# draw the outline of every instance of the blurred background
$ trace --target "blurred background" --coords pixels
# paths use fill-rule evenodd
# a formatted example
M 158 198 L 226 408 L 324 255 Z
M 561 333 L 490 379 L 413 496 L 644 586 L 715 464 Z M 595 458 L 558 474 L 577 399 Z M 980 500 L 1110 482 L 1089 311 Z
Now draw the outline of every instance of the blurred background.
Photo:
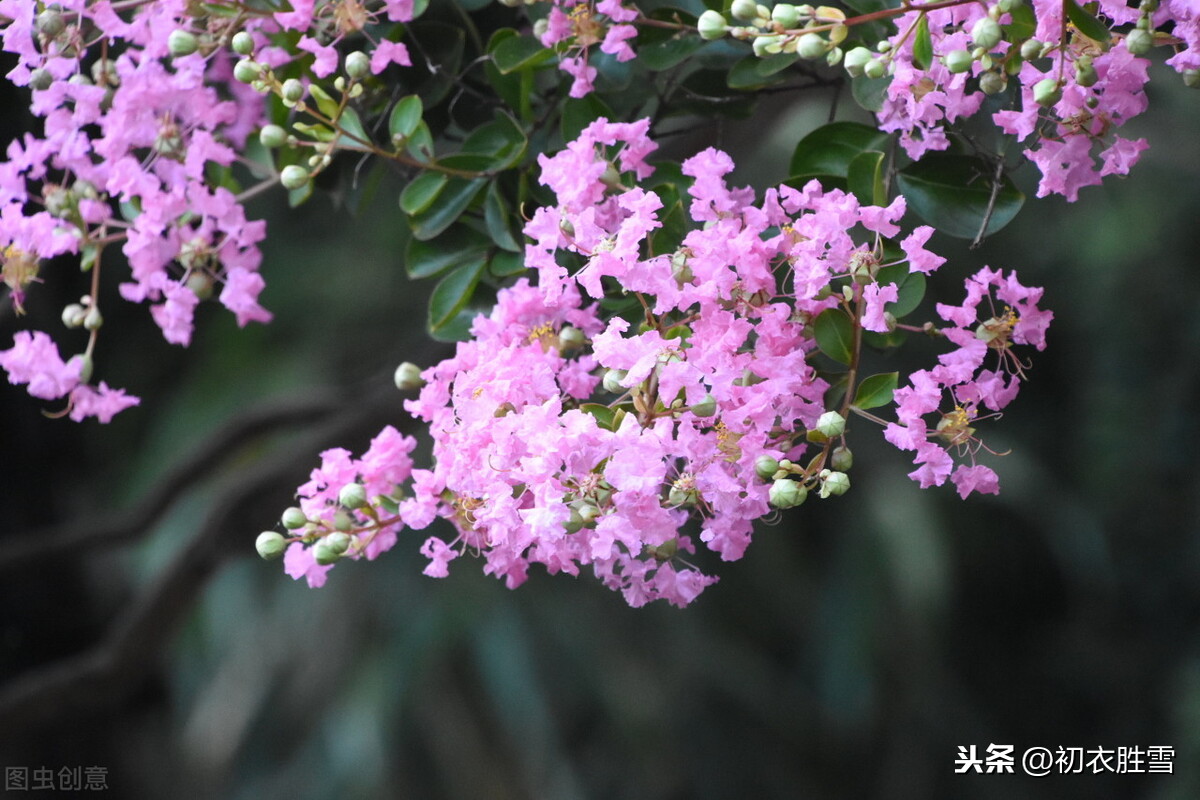
M 593 581 L 533 572 L 528 584 L 511 592 L 464 558 L 446 580 L 424 578 L 415 534 L 376 563 L 340 565 L 323 590 L 310 590 L 253 556 L 256 533 L 272 526 L 326 446 L 360 451 L 384 423 L 410 428 L 390 374 L 402 359 L 428 366 L 448 352 L 423 333 L 429 283 L 403 277 L 403 227 L 390 185 L 356 210 L 325 196 L 289 212 L 277 196 L 256 199 L 250 215 L 269 219 L 263 303 L 277 315 L 273 324 L 238 330 L 228 312 L 203 306 L 191 349 L 165 345 L 144 308 L 110 301 L 97 364 L 105 379 L 144 398 L 108 426 L 52 420 L 19 388 L 0 386 L 0 762 L 6 767 L 103 767 L 110 797 L 235 798 L 1154 798 L 1200 797 L 1200 431 L 1200 153 L 1196 94 L 1159 66 L 1149 114 L 1126 130 L 1153 145 L 1129 178 L 1084 190 L 1078 204 L 1033 199 L 1036 177 L 1028 166 L 1015 176 L 1031 199 L 1015 223 L 971 252 L 962 241 L 935 240 L 934 250 L 950 258 L 926 299 L 957 300 L 963 277 L 982 264 L 1019 269 L 1024 283 L 1043 286 L 1056 319 L 1019 398 L 988 434 L 1003 493 L 961 501 L 950 487 L 924 491 L 905 477 L 909 460 L 862 422 L 853 425 L 854 489 L 843 498 L 810 503 L 760 530 L 742 562 L 701 561 L 722 578 L 686 611 L 660 605 L 635 610 Z M 955 775 L 958 747 L 1030 747 L 1174 747 L 1173 773 L 1126 775 Z M 782 106 L 746 125 L 715 126 L 677 149 L 715 143 L 737 154 L 736 183 L 778 183 L 797 138 L 823 122 L 828 105 Z M 0 347 L 21 324 L 56 331 L 57 310 L 81 291 L 71 268 L 48 268 L 27 322 L 0 319 Z M 5 141 L 23 126 L 20 97 L 3 96 Z

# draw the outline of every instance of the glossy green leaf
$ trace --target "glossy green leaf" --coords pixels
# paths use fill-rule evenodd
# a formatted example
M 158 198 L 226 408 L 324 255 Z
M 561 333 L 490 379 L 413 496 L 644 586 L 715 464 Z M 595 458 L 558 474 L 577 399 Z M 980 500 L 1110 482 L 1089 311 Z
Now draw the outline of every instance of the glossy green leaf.
M 476 285 L 486 266 L 486 257 L 481 255 L 449 272 L 436 286 L 431 296 L 429 309 L 428 324 L 431 332 L 436 332 L 453 319 L 457 312 L 464 308 L 470 299 Z
M 451 177 L 432 206 L 424 212 L 411 218 L 409 223 L 415 238 L 422 240 L 429 240 L 445 231 L 470 205 L 486 182 L 483 178 L 469 179 Z
M 434 155 L 434 145 L 431 132 L 423 118 L 417 124 L 412 133 L 408 138 L 406 148 L 408 154 L 419 161 L 426 162 L 432 162 Z
M 885 151 L 889 135 L 864 124 L 846 121 L 839 121 L 821 127 L 806 135 L 797 145 L 791 160 L 790 175 L 794 177 L 824 175 L 847 178 L 851 161 L 865 151 Z
M 813 326 L 815 339 L 821 352 L 839 363 L 850 364 L 853 359 L 853 325 L 848 315 L 840 308 L 831 308 L 821 313 L 814 322 Z
M 1020 44 L 1034 35 L 1037 21 L 1031 4 L 1022 4 L 1010 10 L 1010 23 L 1002 26 L 1005 41 L 1013 43 L 1013 46 L 1019 50 Z
M 765 73 L 761 70 L 764 60 L 752 55 L 744 58 L 733 65 L 727 76 L 727 84 L 731 89 L 742 90 L 758 89 L 781 82 L 786 79 L 776 71 Z
M 1106 51 L 1111 45 L 1111 32 L 1108 26 L 1101 22 L 1094 16 L 1080 7 L 1075 0 L 1064 0 L 1065 9 L 1069 20 L 1082 34 L 1102 45 Z
M 520 70 L 535 69 L 548 64 L 555 56 L 554 50 L 545 47 L 533 36 L 517 36 L 505 38 L 497 42 L 490 54 L 499 71 L 504 75 Z
M 405 250 L 405 268 L 409 277 L 416 279 L 431 277 L 466 263 L 472 263 L 485 256 L 489 246 L 487 238 L 465 225 L 459 225 L 450 229 L 443 235 L 429 241 L 410 239 Z
M 419 96 L 409 95 L 398 101 L 392 111 L 389 121 L 389 133 L 393 140 L 407 140 L 412 137 L 422 119 L 423 111 L 423 104 Z
M 445 173 L 430 171 L 423 171 L 407 185 L 401 193 L 399 201 L 400 207 L 406 214 L 413 215 L 420 214 L 429 208 L 437 198 L 450 179 Z
M 933 62 L 934 55 L 932 41 L 927 14 L 921 13 L 914 35 L 912 50 L 912 58 L 913 64 L 923 71 L 928 70 Z
M 887 304 L 886 310 L 896 318 L 900 319 L 916 310 L 924 297 L 927 282 L 924 274 L 919 272 L 909 272 L 909 263 L 906 261 L 881 268 L 877 276 L 877 282 L 881 285 L 896 284 L 898 289 L 896 302 Z
M 868 111 L 877 112 L 882 110 L 887 90 L 892 81 L 892 76 L 885 76 L 878 78 L 870 78 L 865 75 L 861 75 L 852 79 L 851 84 L 852 95 L 859 106 Z
M 505 250 L 518 253 L 523 252 L 523 248 L 513 235 L 510 226 L 511 217 L 509 211 L 508 205 L 500 191 L 499 184 L 494 181 L 490 186 L 485 197 L 484 208 L 484 215 L 485 225 L 489 235 L 495 245 Z
M 492 274 L 498 277 L 507 277 L 519 274 L 526 271 L 523 253 L 502 251 L 494 254 L 490 262 L 489 267 Z
M 587 125 L 602 117 L 609 119 L 615 119 L 610 107 L 599 98 L 596 93 L 591 93 L 581 98 L 569 98 L 564 102 L 562 109 L 560 127 L 563 140 L 568 142 L 575 140 Z
M 849 189 L 857 198 L 862 205 L 887 206 L 887 196 L 883 179 L 884 153 L 877 151 L 865 151 L 854 157 L 850 162 L 847 169 L 847 182 Z
M 893 399 L 893 395 L 898 383 L 898 372 L 893 372 L 873 375 L 865 379 L 859 384 L 853 404 L 857 408 L 865 410 L 882 406 L 891 403 Z
M 992 205 L 994 167 L 985 160 L 970 156 L 938 153 L 926 155 L 922 160 L 906 167 L 897 174 L 899 189 L 908 202 L 908 207 L 941 232 L 951 236 L 970 239 L 977 236 L 991 204 L 991 212 L 985 235 L 993 234 L 1008 224 L 1021 208 L 1025 198 L 1007 175 L 1003 175 Z
M 469 134 L 462 147 L 462 152 L 488 155 L 493 158 L 495 164 L 494 169 L 505 169 L 518 163 L 525 154 L 528 140 L 524 130 L 512 116 L 503 111 L 498 111 L 494 120 L 477 128 Z
M 605 429 L 612 430 L 616 409 L 597 403 L 584 403 L 579 406 L 579 410 L 594 417 L 598 426 Z
M 363 148 L 371 143 L 371 138 L 366 131 L 355 108 L 347 107 L 342 112 L 337 121 L 339 127 L 343 133 L 338 139 L 339 145 L 352 148 Z

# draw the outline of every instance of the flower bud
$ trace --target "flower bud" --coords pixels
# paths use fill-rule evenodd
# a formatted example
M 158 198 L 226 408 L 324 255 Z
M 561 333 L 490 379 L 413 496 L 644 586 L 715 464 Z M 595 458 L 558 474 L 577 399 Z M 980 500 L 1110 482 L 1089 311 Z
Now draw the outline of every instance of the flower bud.
M 627 370 L 613 369 L 608 369 L 603 378 L 603 388 L 608 392 L 615 394 L 625 393 L 626 389 L 621 383 L 625 378 L 627 374 Z
M 1025 41 L 1021 46 L 1020 53 L 1023 60 L 1030 61 L 1040 57 L 1042 52 L 1043 44 L 1041 41 L 1032 38 Z
M 1034 85 L 1033 90 L 1034 99 L 1037 104 L 1044 107 L 1054 106 L 1062 99 L 1062 89 L 1057 80 L 1053 78 L 1045 78 Z
M 586 338 L 583 332 L 579 328 L 565 324 L 559 332 L 558 336 L 559 348 L 560 353 L 570 352 L 582 348 L 586 342 Z
M 710 9 L 703 12 L 697 20 L 697 27 L 701 37 L 706 40 L 716 40 L 722 38 L 728 30 L 728 25 L 726 20 L 719 12 Z
M 348 76 L 352 79 L 359 80 L 370 74 L 370 59 L 363 51 L 354 51 L 347 55 L 345 61 L 345 69 Z
M 78 357 L 81 361 L 81 366 L 79 376 L 79 383 L 84 384 L 89 382 L 93 372 L 94 367 L 94 363 L 90 355 L 89 356 L 86 352 L 73 357 Z
M 686 487 L 675 485 L 669 490 L 667 502 L 670 506 L 677 507 L 681 506 L 686 507 L 694 506 L 698 500 L 699 494 L 694 486 Z
M 886 73 L 886 66 L 882 60 L 873 58 L 864 65 L 863 70 L 863 74 L 868 78 L 875 79 L 882 78 Z
M 860 46 L 852 49 L 845 54 L 843 63 L 848 74 L 852 77 L 858 77 L 864 74 L 864 66 L 873 59 L 873 55 L 871 51 L 865 47 Z
M 970 52 L 964 49 L 957 49 L 948 53 L 943 57 L 943 61 L 948 70 L 952 73 L 956 74 L 967 72 L 971 67 L 974 62 L 974 58 Z
M 1127 33 L 1125 39 L 1125 45 L 1127 50 L 1134 55 L 1144 55 L 1149 52 L 1153 45 L 1153 35 L 1148 31 L 1140 28 L 1136 28 Z
M 285 80 L 281 87 L 281 96 L 285 103 L 296 104 L 305 97 L 305 87 L 300 81 L 294 78 L 290 78 Z
M 353 482 L 343 486 L 339 492 L 339 504 L 347 509 L 357 509 L 366 505 L 366 494 L 365 489 L 361 483 Z
M 829 411 L 822 414 L 818 419 L 815 429 L 825 437 L 829 439 L 842 435 L 845 430 L 846 420 L 838 411 Z
M 29 84 L 30 88 L 34 90 L 41 91 L 48 89 L 52 85 L 54 80 L 53 76 L 47 69 L 39 67 L 31 71 L 30 75 Z
M 35 26 L 38 33 L 50 39 L 55 38 L 65 30 L 65 22 L 60 12 L 56 9 L 49 8 L 38 14 L 35 21 Z
M 259 139 L 263 146 L 272 149 L 279 148 L 285 145 L 287 141 L 287 133 L 285 129 L 278 125 L 272 124 L 267 124 L 260 130 Z
M 1075 63 L 1075 81 L 1078 85 L 1086 88 L 1094 85 L 1098 80 L 1098 75 L 1090 57 L 1079 57 Z
M 280 182 L 286 189 L 291 190 L 299 189 L 306 185 L 310 178 L 308 171 L 299 165 L 288 165 L 283 168 L 280 173 Z
M 755 471 L 758 477 L 764 480 L 771 480 L 773 476 L 780 468 L 780 463 L 774 458 L 765 454 L 758 457 L 755 462 Z
M 62 312 L 62 321 L 65 326 L 69 328 L 76 328 L 82 326 L 86 315 L 87 311 L 82 305 L 73 303 L 65 306 Z
M 774 481 L 769 491 L 769 504 L 773 507 L 781 509 L 793 508 L 800 505 L 806 500 L 808 492 L 807 488 L 797 481 L 786 478 L 781 478 Z
M 1003 35 L 1001 27 L 995 20 L 985 16 L 979 19 L 971 29 L 971 40 L 977 46 L 989 51 L 993 49 L 1002 41 Z
M 782 3 L 774 6 L 771 12 L 771 18 L 773 22 L 785 29 L 790 29 L 795 28 L 799 24 L 800 16 L 799 10 L 793 4 Z
M 172 57 L 181 57 L 193 54 L 197 51 L 199 42 L 195 34 L 185 30 L 178 29 L 171 32 L 168 37 L 167 44 L 168 50 Z
M 833 469 L 840 471 L 847 471 L 853 466 L 853 455 L 850 449 L 845 446 L 839 446 L 832 451 L 830 455 L 830 463 Z
M 782 52 L 782 47 L 786 40 L 785 36 L 779 35 L 769 35 L 767 36 L 758 36 L 753 41 L 752 48 L 755 56 L 762 58 Z
M 230 43 L 233 51 L 238 54 L 244 56 L 248 56 L 252 54 L 254 50 L 254 41 L 252 35 L 245 31 L 238 31 L 232 38 Z
M 262 70 L 261 65 L 251 59 L 245 58 L 236 63 L 234 67 L 234 78 L 239 82 L 248 84 L 256 80 L 260 77 Z
M 1022 6 L 1024 4 L 1024 0 L 1000 0 L 997 7 L 1001 13 L 1011 13 Z
M 274 559 L 279 557 L 283 554 L 287 547 L 287 543 L 284 537 L 276 531 L 263 531 L 257 538 L 255 544 L 256 549 L 261 558 L 268 560 Z
M 692 406 L 690 410 L 695 416 L 705 418 L 713 416 L 717 409 L 716 400 L 710 392 L 698 403 Z
M 837 471 L 823 470 L 821 474 L 821 487 L 819 493 L 820 499 L 826 499 L 830 496 L 838 496 L 846 493 L 850 487 L 850 481 L 848 476 L 843 472 Z
M 349 534 L 342 532 L 336 532 L 324 537 L 322 542 L 330 551 L 339 555 L 343 554 L 348 550 L 352 540 Z
M 799 56 L 809 60 L 820 58 L 825 56 L 829 49 L 829 44 L 824 38 L 817 34 L 813 33 L 808 33 L 803 35 L 797 40 L 796 51 Z
M 344 549 L 339 552 L 336 548 L 336 545 L 331 545 L 329 540 L 336 536 L 348 536 L 344 534 L 331 534 L 320 541 L 312 548 L 315 561 L 321 565 L 329 565 L 334 563 L 340 559 L 345 551 Z
M 96 305 L 92 305 L 87 311 L 83 320 L 83 327 L 89 331 L 94 331 L 99 329 L 103 323 L 103 319 L 101 313 Z
M 739 20 L 748 21 L 755 19 L 758 15 L 757 3 L 753 0 L 733 0 L 730 11 L 733 17 Z
M 1200 88 L 1200 70 L 1194 69 L 1185 69 L 1182 73 L 1184 84 L 1189 88 Z
M 1004 91 L 1007 85 L 1007 79 L 1003 74 L 993 71 L 989 71 L 982 74 L 979 79 L 979 85 L 980 89 L 984 94 L 991 95 L 999 94 Z
M 303 510 L 298 507 L 290 507 L 285 510 L 281 516 L 281 521 L 285 528 L 289 530 L 295 530 L 303 527 L 309 522 Z
M 426 384 L 421 375 L 421 369 L 416 365 L 411 362 L 406 361 L 397 367 L 394 374 L 394 381 L 397 388 L 401 391 L 413 391 L 421 388 Z

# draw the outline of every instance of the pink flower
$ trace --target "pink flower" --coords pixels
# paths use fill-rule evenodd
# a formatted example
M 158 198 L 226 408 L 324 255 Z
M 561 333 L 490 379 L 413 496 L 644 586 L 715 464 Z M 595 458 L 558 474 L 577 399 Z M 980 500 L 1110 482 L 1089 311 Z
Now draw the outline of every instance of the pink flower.
M 376 46 L 371 56 L 370 63 L 370 69 L 373 74 L 378 74 L 384 71 L 390 64 L 394 63 L 403 66 L 411 66 L 411 59 L 406 46 L 402 43 L 395 43 L 385 39 L 380 41 Z
M 109 423 L 114 416 L 121 411 L 140 404 L 140 399 L 126 394 L 124 390 L 111 388 L 102 380 L 97 389 L 81 384 L 75 387 L 70 394 L 70 418 L 77 422 L 89 417 L 96 417 L 102 425 Z
M 0 352 L 0 366 L 7 372 L 10 384 L 28 384 L 28 392 L 31 396 L 46 400 L 52 400 L 65 396 L 79 384 L 83 361 L 82 357 L 77 356 L 64 363 L 61 358 L 57 347 L 46 333 L 39 331 L 18 331 L 14 336 L 13 348 Z
M 266 284 L 259 273 L 240 268 L 228 269 L 225 279 L 225 285 L 219 296 L 219 301 L 228 309 L 236 314 L 238 324 L 241 328 L 251 321 L 265 323 L 271 321 L 273 315 L 258 304 L 257 297 Z

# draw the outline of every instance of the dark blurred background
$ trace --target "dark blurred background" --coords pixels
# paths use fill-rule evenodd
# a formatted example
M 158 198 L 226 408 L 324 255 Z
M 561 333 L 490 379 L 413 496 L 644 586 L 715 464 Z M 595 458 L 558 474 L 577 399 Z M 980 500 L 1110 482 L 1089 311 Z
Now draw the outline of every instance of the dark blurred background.
M 144 400 L 107 426 L 50 420 L 20 388 L 0 389 L 0 764 L 21 768 L 103 767 L 110 797 L 151 798 L 1154 798 L 1200 798 L 1200 538 L 1197 523 L 1200 390 L 1200 98 L 1160 65 L 1149 115 L 1126 130 L 1153 144 L 1130 178 L 1084 190 L 1078 204 L 1035 199 L 1032 167 L 1017 175 L 1031 199 L 1015 223 L 972 253 L 961 241 L 935 241 L 950 259 L 926 299 L 957 300 L 963 277 L 982 264 L 1019 269 L 1024 282 L 1043 286 L 1056 320 L 1021 395 L 988 434 L 1003 493 L 961 501 L 950 487 L 924 491 L 905 477 L 909 460 L 862 422 L 853 426 L 854 489 L 841 499 L 810 503 L 761 530 L 741 563 L 703 562 L 722 578 L 686 611 L 659 605 L 635 610 L 591 580 L 535 574 L 513 593 L 462 559 L 447 580 L 425 579 L 415 534 L 374 565 L 342 564 L 323 590 L 310 590 L 253 556 L 253 537 L 273 524 L 326 446 L 361 450 L 382 424 L 408 425 L 389 374 L 402 359 L 429 365 L 447 352 L 423 334 L 428 283 L 407 282 L 401 261 L 403 226 L 390 185 L 355 211 L 322 196 L 291 212 L 273 198 L 256 199 L 250 214 L 269 219 L 263 302 L 277 314 L 273 324 L 238 330 L 228 312 L 205 307 L 190 350 L 165 345 L 146 312 L 108 294 L 97 371 Z M 1050 776 L 954 774 L 959 746 L 1034 747 L 1173 747 L 1172 774 Z M 771 120 L 714 128 L 717 143 L 739 154 L 738 182 L 778 182 L 797 138 L 822 122 L 828 106 L 775 107 Z M 54 264 L 31 296 L 29 320 L 1 319 L 0 347 L 21 324 L 54 331 L 68 352 L 84 345 L 54 321 L 84 287 L 71 265 Z M 5 141 L 23 126 L 20 96 L 3 96 Z

